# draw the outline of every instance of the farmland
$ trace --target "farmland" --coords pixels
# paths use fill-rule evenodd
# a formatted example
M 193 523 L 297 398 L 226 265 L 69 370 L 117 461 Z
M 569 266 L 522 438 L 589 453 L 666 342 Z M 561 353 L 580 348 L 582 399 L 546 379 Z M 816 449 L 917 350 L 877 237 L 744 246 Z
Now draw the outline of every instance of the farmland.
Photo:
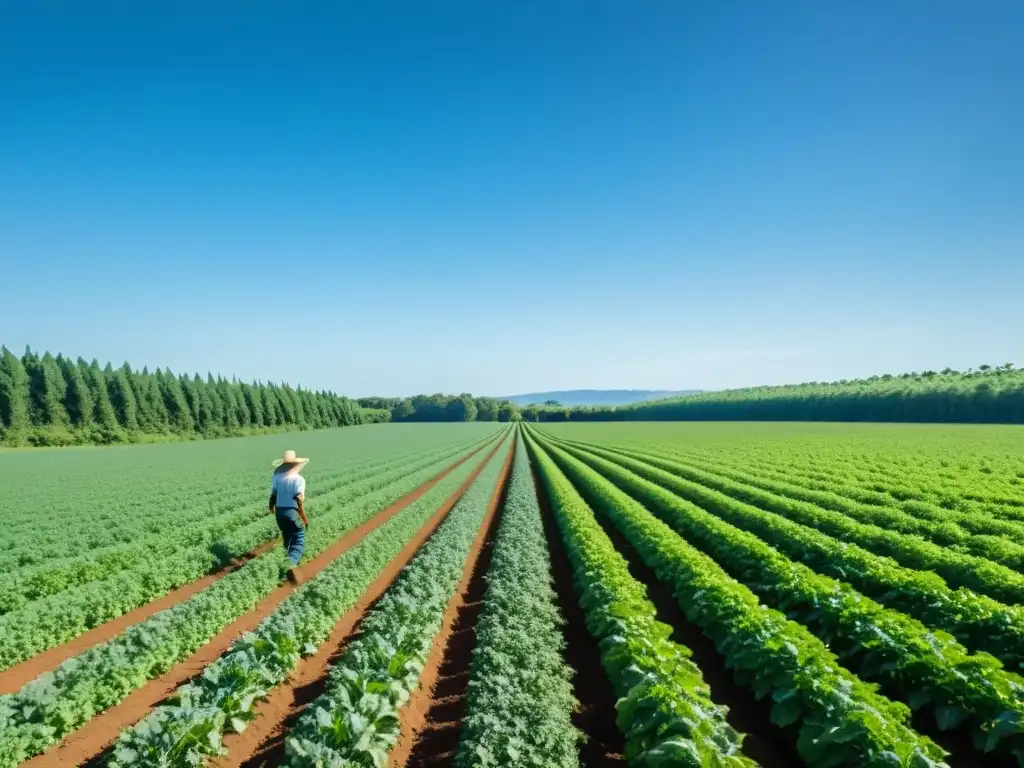
M 23 507 L 5 507 L 0 596 L 0 766 L 551 766 L 1024 766 L 1024 433 L 1017 427 L 974 426 L 623 422 L 592 424 L 395 424 L 205 442 L 0 453 L 0 485 L 26 489 Z M 305 470 L 310 528 L 298 586 L 283 579 L 286 564 L 274 518 L 267 515 L 270 460 L 287 447 L 313 459 Z

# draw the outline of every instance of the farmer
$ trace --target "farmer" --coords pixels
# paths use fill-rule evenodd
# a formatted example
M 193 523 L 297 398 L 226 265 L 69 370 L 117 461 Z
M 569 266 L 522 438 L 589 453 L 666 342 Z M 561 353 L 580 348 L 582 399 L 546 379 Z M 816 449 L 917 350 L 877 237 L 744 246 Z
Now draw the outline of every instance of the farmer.
M 282 533 L 284 546 L 290 563 L 286 576 L 290 581 L 297 584 L 300 578 L 297 567 L 303 553 L 305 534 L 308 522 L 304 509 L 305 480 L 299 472 L 310 459 L 297 457 L 295 451 L 287 450 L 282 458 L 273 462 L 272 488 L 269 500 L 269 510 L 276 513 L 276 521 Z

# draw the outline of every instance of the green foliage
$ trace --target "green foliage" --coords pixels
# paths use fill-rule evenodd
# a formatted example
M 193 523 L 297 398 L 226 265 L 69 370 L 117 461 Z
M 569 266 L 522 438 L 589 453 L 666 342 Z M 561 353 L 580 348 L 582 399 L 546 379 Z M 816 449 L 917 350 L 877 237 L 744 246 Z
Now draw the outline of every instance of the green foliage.
M 0 766 L 5 767 L 45 749 L 101 711 L 118 703 L 134 690 L 186 658 L 230 622 L 255 606 L 280 583 L 284 560 L 278 548 L 254 559 L 185 601 L 127 629 L 125 633 L 74 658 L 10 696 L 0 696 Z M 434 476 L 458 456 L 480 447 L 479 441 L 451 449 L 451 434 L 433 433 L 426 441 L 443 441 L 440 446 L 406 456 L 394 453 L 395 437 L 382 437 L 375 459 L 362 465 L 351 462 L 375 446 L 364 438 L 354 446 L 348 457 L 325 474 L 310 473 L 310 516 L 315 522 L 307 534 L 307 556 L 316 556 L 339 537 Z M 258 491 L 249 508 L 235 511 L 230 522 L 221 517 L 211 529 L 192 531 L 193 535 L 208 535 L 221 528 L 216 546 L 179 550 L 196 554 L 201 550 L 230 557 L 276 535 L 273 519 L 266 515 L 265 488 Z M 399 536 L 398 519 L 425 518 L 473 467 L 468 461 L 390 522 L 393 526 L 375 540 Z M 160 537 L 138 543 L 145 546 L 134 562 L 158 561 L 150 575 L 189 566 L 189 561 L 163 553 L 181 544 L 178 518 Z M 1 618 L 4 636 L 15 640 L 32 634 L 24 611 L 17 610 Z M 161 745 L 171 727 L 144 726 L 151 735 L 152 754 L 169 755 Z M 174 726 L 179 736 L 202 724 L 201 732 L 223 732 L 216 722 L 209 728 L 190 717 Z M 114 588 L 108 581 L 89 584 L 91 594 L 109 593 Z M 109 550 L 110 555 L 129 555 L 131 543 Z M 73 591 L 55 594 L 51 603 L 57 605 Z M 89 614 L 87 610 L 68 610 L 69 619 Z M 35 646 L 49 647 L 51 640 L 40 637 Z M 116 589 L 126 588 L 134 580 L 128 577 Z M 26 611 L 48 601 L 28 603 Z M 234 517 L 252 522 L 238 525 Z M 314 589 L 309 596 L 322 595 Z
M 418 395 L 408 398 L 367 397 L 358 400 L 359 407 L 377 414 L 388 413 L 388 417 L 378 420 L 398 422 L 491 421 L 510 422 L 519 420 L 519 408 L 513 403 L 486 397 L 474 397 L 468 393 L 452 396 L 438 393 L 431 395 Z
M 689 542 L 714 558 L 725 571 L 745 584 L 767 604 L 800 621 L 830 646 L 862 679 L 882 682 L 894 689 L 916 709 L 926 707 L 943 730 L 969 719 L 978 749 L 987 752 L 999 747 L 1002 739 L 1021 741 L 1024 731 L 1024 679 L 1003 669 L 998 660 L 986 653 L 972 655 L 947 632 L 930 630 L 919 622 L 899 612 L 879 605 L 844 583 L 816 573 L 807 566 L 786 557 L 755 536 L 682 499 L 631 470 L 637 470 L 661 482 L 672 483 L 672 474 L 622 456 L 614 462 L 571 446 L 565 450 L 594 469 L 639 502 Z M 954 723 L 951 712 L 959 713 Z
M 734 481 L 734 477 L 746 476 L 755 484 L 760 478 L 737 474 L 721 475 L 704 471 L 659 454 L 618 448 L 606 450 L 590 445 L 583 445 L 588 451 L 616 462 L 760 538 L 786 554 L 818 571 L 849 582 L 860 591 L 889 606 L 915 617 L 931 627 L 949 632 L 970 649 L 990 653 L 1012 669 L 1024 670 L 1024 606 L 1006 604 L 964 588 L 952 589 L 936 573 L 903 567 L 889 558 L 877 555 L 856 545 L 832 537 L 769 510 L 788 502 L 785 496 L 769 494 Z M 806 488 L 769 483 L 777 488 L 790 487 L 793 493 L 802 495 Z M 837 503 L 857 503 L 834 494 Z
M 254 706 L 289 675 L 302 657 L 315 654 L 341 616 L 349 609 L 448 495 L 472 470 L 473 464 L 467 462 L 422 497 L 371 533 L 306 584 L 302 585 L 253 631 L 242 636 L 228 651 L 206 669 L 196 682 L 184 685 L 174 695 L 175 703 L 158 707 L 144 721 L 121 735 L 116 746 L 122 757 L 115 757 L 110 766 L 182 766 L 199 765 L 205 757 L 225 754 L 221 738 L 227 730 L 242 732 L 254 717 Z M 196 733 L 211 734 L 212 738 L 190 739 Z
M 344 653 L 331 670 L 325 692 L 314 701 L 286 739 L 287 766 L 310 768 L 326 765 L 371 766 L 385 768 L 388 752 L 399 738 L 399 712 L 418 683 L 420 675 L 440 627 L 446 609 L 464 572 L 466 559 L 479 530 L 507 454 L 504 443 L 442 523 L 362 623 L 360 635 L 346 647 Z
M 712 559 L 689 544 L 663 522 L 583 462 L 548 442 L 544 448 L 593 506 L 627 539 L 660 580 L 671 586 L 688 618 L 713 640 L 740 682 L 751 687 L 758 698 L 773 696 L 773 721 L 782 724 L 794 723 L 799 729 L 797 749 L 808 766 L 861 765 L 943 766 L 944 750 L 909 727 L 910 711 L 905 705 L 888 700 L 842 667 L 834 654 L 804 627 L 761 604 L 747 587 L 736 582 Z
M 700 393 L 624 406 L 562 408 L 534 408 L 531 421 L 560 421 L 569 418 L 575 421 L 824 421 L 977 423 L 1024 423 L 1024 370 L 1006 364 L 998 367 L 983 365 L 976 371 L 959 372 L 949 369 L 943 371 L 874 376 L 865 379 L 819 382 L 777 386 L 773 385 Z
M 531 766 L 537 768 L 572 768 L 579 765 L 577 745 L 581 735 L 570 722 L 575 703 L 570 682 L 571 673 L 562 657 L 564 642 L 550 574 L 550 563 L 538 503 L 525 447 L 519 437 L 513 470 L 489 569 L 483 610 L 475 628 L 476 641 L 467 692 L 467 709 L 455 764 L 461 768 L 499 768 L 503 766 Z
M 256 429 L 317 429 L 386 421 L 379 412 L 366 413 L 350 400 L 330 392 L 317 392 L 278 384 L 244 384 L 219 377 L 179 376 L 165 369 L 134 371 L 127 363 L 116 369 L 109 364 L 105 367 L 46 354 L 41 357 L 28 349 L 20 359 L 4 347 L 0 348 L 0 443 L 7 446 L 98 444 L 122 442 L 144 442 L 152 438 L 183 439 L 249 434 Z M 475 416 L 475 403 L 469 403 L 464 414 Z
M 727 723 L 725 709 L 713 703 L 699 669 L 690 660 L 690 650 L 669 640 L 671 628 L 657 620 L 654 606 L 647 600 L 645 588 L 630 575 L 627 563 L 601 528 L 590 509 L 548 455 L 531 440 L 527 440 L 551 502 L 571 562 L 590 633 L 599 641 L 604 669 L 619 697 L 617 725 L 626 737 L 626 756 L 631 765 L 728 766 L 749 766 L 753 763 L 740 752 L 741 736 Z M 666 751 L 675 756 L 666 762 Z

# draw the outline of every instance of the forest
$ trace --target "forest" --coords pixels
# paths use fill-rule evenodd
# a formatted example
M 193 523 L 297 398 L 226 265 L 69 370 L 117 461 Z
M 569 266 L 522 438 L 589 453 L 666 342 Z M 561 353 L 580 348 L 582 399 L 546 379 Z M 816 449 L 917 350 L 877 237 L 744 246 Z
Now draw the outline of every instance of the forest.
M 522 418 L 526 421 L 794 421 L 960 423 L 1024 423 L 1024 370 L 1009 363 L 999 366 L 981 365 L 977 369 L 916 372 L 831 382 L 810 382 L 792 385 L 764 386 L 708 392 L 621 407 L 530 407 L 523 409 Z
M 121 443 L 238 435 L 279 430 L 333 427 L 388 420 L 389 413 L 360 408 L 353 400 L 331 393 L 269 383 L 246 383 L 221 377 L 175 374 L 167 369 L 134 371 L 127 363 L 120 367 L 45 353 L 41 355 L 29 349 L 20 357 L 0 346 L 0 443 L 10 446 L 44 446 Z
M 376 412 L 387 411 L 392 422 L 434 422 L 457 421 L 511 422 L 519 420 L 521 415 L 520 407 L 507 400 L 485 397 L 475 397 L 467 392 L 456 396 L 439 394 L 420 395 L 404 398 L 372 397 L 358 399 L 358 404 L 363 408 Z
M 46 353 L 41 355 L 27 348 L 21 358 L 5 347 L 0 347 L 0 444 L 13 447 L 130 443 L 246 435 L 274 431 L 315 429 L 384 422 L 518 421 L 519 407 L 505 401 L 469 395 L 419 395 L 408 398 L 366 398 L 357 401 L 328 391 L 316 391 L 284 384 L 231 381 L 220 376 L 178 375 L 165 368 L 134 370 L 126 363 L 119 367 Z

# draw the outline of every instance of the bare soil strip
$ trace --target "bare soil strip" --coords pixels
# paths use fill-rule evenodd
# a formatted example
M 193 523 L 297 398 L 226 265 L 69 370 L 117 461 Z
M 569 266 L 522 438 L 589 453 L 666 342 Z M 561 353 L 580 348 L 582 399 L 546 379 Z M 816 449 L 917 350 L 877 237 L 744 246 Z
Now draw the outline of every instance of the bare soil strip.
M 580 746 L 581 763 L 589 768 L 623 768 L 626 764 L 624 753 L 624 739 L 616 724 L 616 696 L 601 663 L 600 650 L 596 641 L 587 629 L 583 610 L 579 605 L 573 582 L 573 572 L 550 505 L 535 467 L 531 461 L 531 468 L 549 550 L 558 609 L 566 621 L 563 632 L 566 642 L 565 661 L 572 671 L 573 692 L 579 704 L 572 718 L 573 724 L 587 739 Z
M 802 763 L 795 746 L 798 733 L 795 725 L 784 729 L 774 725 L 770 719 L 771 699 L 757 700 L 751 690 L 736 683 L 722 656 L 716 650 L 713 642 L 689 621 L 670 589 L 661 583 L 621 533 L 599 517 L 600 522 L 619 553 L 626 559 L 631 574 L 646 587 L 648 597 L 655 607 L 658 620 L 672 627 L 671 640 L 692 650 L 692 660 L 699 668 L 710 689 L 712 700 L 717 704 L 728 707 L 727 721 L 738 731 L 747 735 L 743 742 L 743 753 L 765 768 L 789 768 Z
M 330 668 L 357 634 L 359 624 L 434 532 L 500 447 L 500 443 L 490 449 L 478 466 L 435 512 L 413 538 L 374 581 L 358 601 L 336 624 L 326 642 L 321 645 L 317 653 L 302 660 L 290 678 L 272 691 L 267 700 L 258 704 L 255 710 L 257 717 L 242 734 L 229 733 L 223 740 L 229 754 L 211 764 L 217 768 L 230 768 L 280 765 L 284 759 L 285 738 L 309 704 L 324 692 Z
M 442 623 L 420 677 L 419 685 L 401 711 L 402 726 L 398 741 L 388 758 L 391 768 L 417 764 L 411 760 L 421 739 L 431 737 L 435 749 L 427 749 L 433 754 L 437 747 L 453 753 L 457 746 L 470 660 L 475 637 L 471 634 L 460 639 L 454 652 L 459 666 L 455 671 L 464 674 L 464 679 L 455 679 L 447 692 L 442 671 L 460 612 L 469 601 L 469 589 L 477 572 L 482 583 L 489 563 L 481 563 L 486 541 L 493 538 L 507 492 L 516 446 L 513 440 L 506 458 L 478 533 L 468 554 L 462 576 L 443 616 Z M 459 718 L 452 724 L 448 718 L 453 714 Z
M 26 768 L 59 768 L 70 765 L 81 765 L 100 755 L 112 745 L 122 729 L 136 723 L 174 692 L 179 686 L 200 674 L 206 666 L 227 651 L 238 637 L 253 629 L 281 603 L 297 587 L 285 581 L 255 608 L 226 627 L 189 658 L 179 663 L 162 676 L 151 681 L 131 694 L 119 704 L 94 717 L 80 729 L 68 735 L 63 742 L 22 764 Z M 454 469 L 477 454 L 486 446 L 458 460 L 433 478 L 380 512 L 371 519 L 342 536 L 326 550 L 301 566 L 302 575 L 307 580 L 315 576 L 374 529 L 386 522 L 426 493 Z M 488 455 L 498 449 L 496 445 Z
M 414 710 L 403 710 L 403 727 L 408 723 L 411 742 L 411 754 L 403 761 L 403 740 L 396 746 L 391 759 L 392 766 L 438 766 L 451 764 L 459 744 L 461 724 L 466 714 L 466 697 L 474 648 L 476 644 L 476 626 L 483 609 L 486 589 L 486 576 L 490 570 L 496 536 L 507 497 L 515 450 L 514 443 L 500 475 L 478 537 L 467 560 L 466 568 L 457 590 L 446 610 L 442 626 L 427 664 L 427 670 L 434 679 L 429 688 L 424 681 L 409 705 L 417 706 L 416 695 L 422 698 L 421 713 L 416 730 Z

